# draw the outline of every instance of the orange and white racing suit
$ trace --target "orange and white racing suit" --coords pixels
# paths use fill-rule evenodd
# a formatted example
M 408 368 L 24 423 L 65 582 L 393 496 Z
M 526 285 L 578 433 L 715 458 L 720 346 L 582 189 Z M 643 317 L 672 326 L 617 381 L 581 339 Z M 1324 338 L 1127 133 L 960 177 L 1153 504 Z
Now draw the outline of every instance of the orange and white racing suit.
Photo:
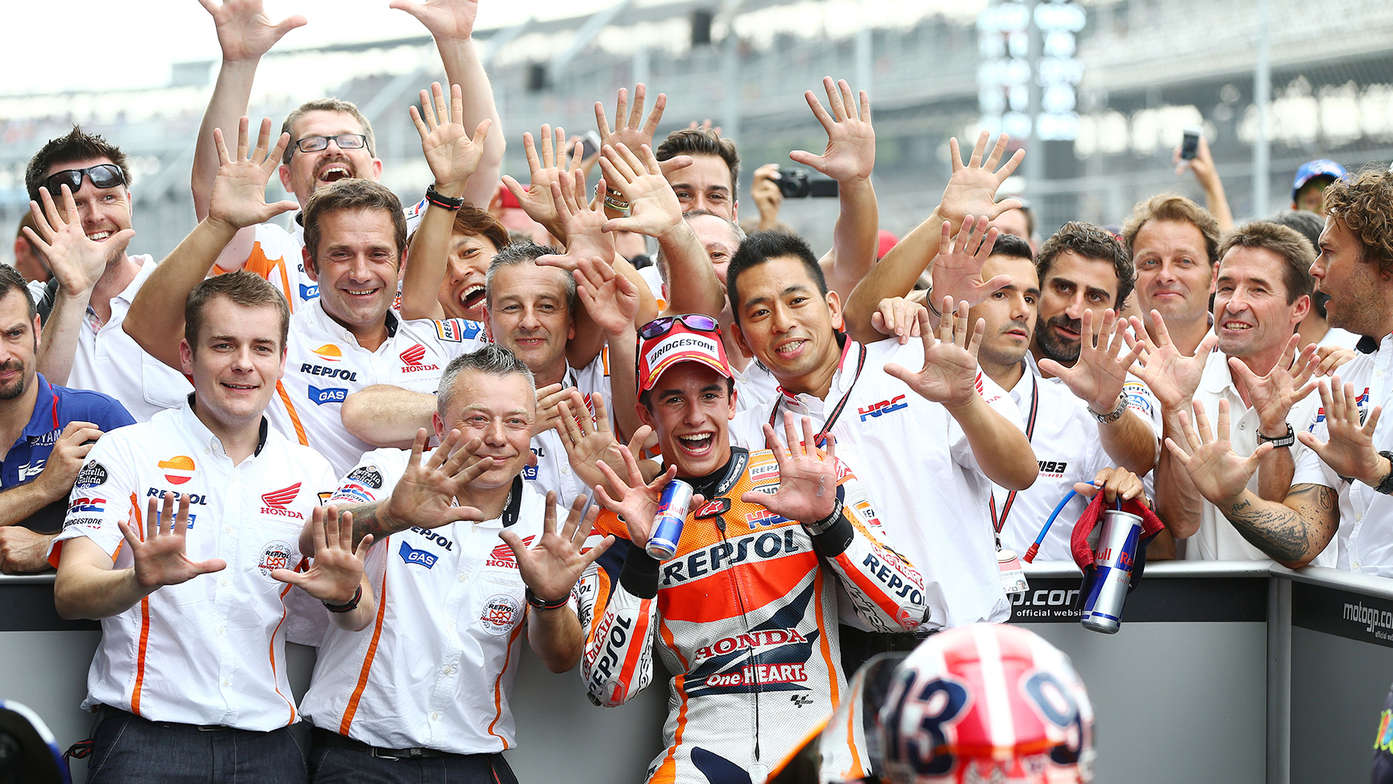
M 871 502 L 844 463 L 838 466 L 839 513 L 821 533 L 811 534 L 806 526 L 739 499 L 747 491 L 776 492 L 780 476 L 772 452 L 733 448 L 730 462 L 711 476 L 686 480 L 709 501 L 686 518 L 675 555 L 661 564 L 628 541 L 624 524 L 608 512 L 597 522 L 597 533 L 614 533 L 618 540 L 579 581 L 580 621 L 588 634 L 581 669 L 590 699 L 598 705 L 621 705 L 652 680 L 654 647 L 670 674 L 670 709 L 664 729 L 665 750 L 649 765 L 649 783 L 756 784 L 831 712 L 845 688 L 838 643 L 838 618 L 870 630 L 895 632 L 917 628 L 927 610 L 920 574 L 879 539 L 881 527 Z

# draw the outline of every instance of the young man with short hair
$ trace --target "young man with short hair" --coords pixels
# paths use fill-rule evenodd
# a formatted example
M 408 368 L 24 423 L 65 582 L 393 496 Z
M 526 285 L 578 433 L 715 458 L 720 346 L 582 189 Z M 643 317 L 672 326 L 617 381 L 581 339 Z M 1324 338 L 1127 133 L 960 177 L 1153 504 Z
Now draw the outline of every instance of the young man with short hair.
M 363 546 L 354 552 L 337 520 L 327 525 L 320 503 L 334 485 L 331 467 L 318 453 L 287 440 L 271 428 L 264 414 L 284 365 L 288 312 L 284 299 L 268 282 L 246 271 L 202 282 L 188 298 L 179 358 L 195 389 L 184 406 L 102 437 L 77 477 L 67 519 L 49 557 L 58 570 L 53 596 L 60 616 L 101 619 L 103 635 L 90 670 L 85 708 L 102 712 L 95 734 L 88 781 L 99 783 L 200 776 L 227 782 L 304 782 L 304 760 L 289 727 L 300 719 L 286 675 L 284 645 L 293 583 L 334 611 L 336 622 L 359 627 L 373 617 L 373 597 L 362 579 Z M 322 543 L 312 568 L 306 569 L 297 540 L 307 531 Z

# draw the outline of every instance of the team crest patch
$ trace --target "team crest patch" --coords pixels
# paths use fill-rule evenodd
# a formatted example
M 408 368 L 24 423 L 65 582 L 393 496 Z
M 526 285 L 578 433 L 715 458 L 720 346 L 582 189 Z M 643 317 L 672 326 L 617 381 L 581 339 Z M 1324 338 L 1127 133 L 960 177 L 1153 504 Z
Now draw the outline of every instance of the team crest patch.
M 269 577 L 273 569 L 287 569 L 291 568 L 292 549 L 288 543 L 281 541 L 274 541 L 267 544 L 263 549 L 258 560 L 258 568 L 264 576 Z
M 500 593 L 489 597 L 485 602 L 480 621 L 485 631 L 496 636 L 505 634 L 512 630 L 520 620 L 522 615 L 522 604 L 517 597 L 507 594 Z
M 108 471 L 99 462 L 89 461 L 81 468 L 76 477 L 74 487 L 78 489 L 89 489 L 105 483 L 108 479 Z

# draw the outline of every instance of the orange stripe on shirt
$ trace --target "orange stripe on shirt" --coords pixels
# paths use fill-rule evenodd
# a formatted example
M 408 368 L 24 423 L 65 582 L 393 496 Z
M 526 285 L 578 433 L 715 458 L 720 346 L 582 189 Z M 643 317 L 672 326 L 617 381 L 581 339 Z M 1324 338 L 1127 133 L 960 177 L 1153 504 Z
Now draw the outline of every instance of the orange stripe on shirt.
M 501 705 L 502 701 L 501 684 L 511 659 L 511 653 L 514 645 L 526 624 L 528 608 L 524 608 L 524 618 L 515 627 L 509 638 L 505 652 L 504 665 L 500 670 L 495 682 L 494 691 L 495 716 L 488 726 L 486 731 L 490 735 L 500 740 L 503 744 L 503 750 L 507 751 L 510 747 L 506 740 L 494 732 L 494 728 L 501 719 Z
M 682 656 L 676 643 L 674 636 L 664 621 L 659 621 L 659 634 L 667 648 L 677 656 L 682 672 L 674 677 L 674 688 L 680 703 L 673 745 L 668 750 L 659 768 L 649 780 L 648 784 L 674 784 L 676 780 L 676 751 L 681 745 L 687 720 L 689 702 L 685 687 L 686 671 L 690 670 L 690 665 Z
M 141 716 L 140 707 L 149 637 L 150 625 L 149 596 L 141 599 L 141 629 L 138 640 L 138 649 L 136 667 L 136 676 L 131 699 L 131 712 L 137 716 Z M 145 527 L 142 521 L 137 496 L 132 492 L 131 499 L 136 529 L 143 542 L 145 534 Z
M 659 611 L 666 620 L 701 623 L 719 619 L 740 617 L 742 612 L 738 596 L 728 588 L 728 571 L 733 569 L 737 581 L 745 588 L 746 610 L 752 610 L 783 599 L 790 587 L 799 584 L 808 573 L 819 569 L 817 553 L 806 551 L 767 560 L 727 567 L 699 579 L 674 585 L 664 586 L 659 595 Z
M 283 609 L 281 618 L 273 630 L 268 648 L 268 653 L 272 674 L 274 687 L 277 694 L 285 700 L 290 710 L 290 718 L 286 726 L 293 725 L 298 718 L 294 704 L 279 688 L 277 674 L 277 664 L 275 652 L 275 638 L 287 616 L 287 610 L 284 603 L 285 597 L 293 586 L 286 584 L 280 593 Z
M 829 679 L 830 702 L 834 707 L 839 701 L 839 692 L 837 675 L 840 670 L 840 663 L 838 659 L 834 659 L 830 647 L 823 611 L 828 607 L 828 603 L 822 602 L 819 598 L 814 616 L 816 620 L 819 634 L 819 649 L 825 664 Z M 814 580 L 814 588 L 815 596 L 822 597 L 824 577 L 823 570 L 819 568 L 816 572 Z
M 278 270 L 282 284 L 282 291 L 293 314 L 296 298 L 290 286 L 284 256 L 273 259 L 268 258 L 261 243 L 257 241 L 253 245 L 249 255 L 241 268 L 253 273 L 271 282 L 271 271 Z M 224 274 L 229 271 L 215 265 L 212 270 L 213 274 Z
M 623 695 L 616 695 L 615 702 L 622 702 L 627 699 L 641 658 L 642 641 L 650 634 L 648 605 L 653 599 L 643 599 L 638 609 L 639 624 L 636 628 L 624 662 L 619 674 L 616 690 L 623 689 Z
M 304 446 L 308 446 L 308 442 L 305 430 L 291 401 L 289 396 L 284 387 L 282 382 L 278 380 L 276 386 L 276 390 L 285 406 L 295 431 L 298 442 Z
M 344 712 L 338 732 L 347 737 L 358 705 L 365 688 L 383 627 L 387 602 L 387 570 L 384 569 L 378 600 L 379 604 L 372 637 L 364 658 L 359 677 Z M 389 547 L 390 536 L 383 540 L 382 546 Z

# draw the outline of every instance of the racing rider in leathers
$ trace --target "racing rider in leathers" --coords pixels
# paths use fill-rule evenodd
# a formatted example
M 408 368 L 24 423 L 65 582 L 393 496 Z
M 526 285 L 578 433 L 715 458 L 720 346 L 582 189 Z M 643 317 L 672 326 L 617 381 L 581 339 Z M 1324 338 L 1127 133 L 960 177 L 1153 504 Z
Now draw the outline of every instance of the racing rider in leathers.
M 670 673 L 670 711 L 664 729 L 665 748 L 650 765 L 646 781 L 723 784 L 758 782 L 831 712 L 845 686 L 838 647 L 838 619 L 876 631 L 914 630 L 923 619 L 925 602 L 920 573 L 884 543 L 873 505 L 829 441 L 819 450 L 806 417 L 799 436 L 791 414 L 784 421 L 785 444 L 766 426 L 769 449 L 751 452 L 730 445 L 728 424 L 736 409 L 732 377 L 717 324 L 707 316 L 660 317 L 641 328 L 638 361 L 639 417 L 656 431 L 667 471 L 646 485 L 630 454 L 625 478 L 602 466 L 611 490 L 597 485 L 596 496 L 609 511 L 598 519 L 596 534 L 614 533 L 618 541 L 581 579 L 581 622 L 588 632 L 581 670 L 591 700 L 600 705 L 620 705 L 646 687 L 652 678 L 654 649 Z M 663 488 L 676 476 L 696 489 L 674 555 L 661 563 L 645 552 Z

